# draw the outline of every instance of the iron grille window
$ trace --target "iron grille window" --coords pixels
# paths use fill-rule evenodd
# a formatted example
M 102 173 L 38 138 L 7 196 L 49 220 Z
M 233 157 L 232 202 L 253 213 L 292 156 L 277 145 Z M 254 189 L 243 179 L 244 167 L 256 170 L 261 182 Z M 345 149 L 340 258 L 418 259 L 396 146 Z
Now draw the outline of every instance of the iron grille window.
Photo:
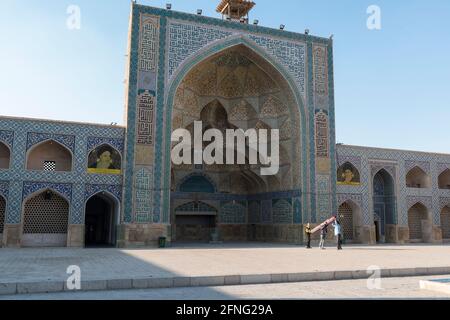
M 56 162 L 54 161 L 44 161 L 43 170 L 46 171 L 55 171 L 56 169 Z

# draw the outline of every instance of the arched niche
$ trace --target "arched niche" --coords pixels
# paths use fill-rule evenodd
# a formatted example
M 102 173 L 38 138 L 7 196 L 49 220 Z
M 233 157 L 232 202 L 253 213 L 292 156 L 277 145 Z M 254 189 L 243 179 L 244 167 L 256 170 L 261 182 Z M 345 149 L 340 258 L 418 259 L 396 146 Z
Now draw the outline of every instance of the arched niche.
M 192 67 L 181 80 L 174 94 L 172 116 L 172 129 L 185 128 L 193 134 L 193 121 L 203 121 L 203 131 L 213 128 L 224 132 L 225 129 L 241 129 L 245 131 L 249 129 L 288 129 L 281 126 L 289 122 L 289 134 L 284 136 L 280 145 L 280 163 L 283 168 L 283 177 L 289 179 L 289 183 L 284 183 L 284 190 L 300 187 L 301 182 L 300 171 L 300 165 L 294 166 L 293 163 L 301 163 L 300 108 L 289 84 L 282 74 L 267 60 L 244 44 L 239 44 L 223 50 L 204 59 Z M 227 188 L 227 192 L 237 194 L 256 194 L 262 190 L 275 191 L 283 191 L 279 184 L 271 185 L 265 182 L 269 179 L 260 175 L 257 180 L 254 175 L 259 175 L 261 164 L 254 165 L 215 165 L 191 166 L 185 165 L 177 166 L 171 165 L 174 172 L 175 180 L 192 170 L 200 170 L 207 174 L 214 174 L 216 180 L 232 186 Z M 249 160 L 249 148 L 247 144 L 245 159 Z M 281 172 L 276 179 L 281 180 Z M 271 142 L 268 148 L 270 156 Z M 174 181 L 177 185 L 180 181 Z
M 343 229 L 343 236 L 345 240 L 353 241 L 356 240 L 356 228 L 361 226 L 362 224 L 361 208 L 357 204 L 350 200 L 347 200 L 340 205 L 338 209 L 338 217 Z
M 122 158 L 120 152 L 110 145 L 108 144 L 103 144 L 90 151 L 88 157 L 88 172 L 94 174 L 122 174 Z
M 101 191 L 92 196 L 86 201 L 85 210 L 85 233 L 84 238 L 86 247 L 112 247 L 116 245 L 117 237 L 116 231 L 120 216 L 120 203 L 118 199 L 108 192 Z
M 447 169 L 441 173 L 438 178 L 438 181 L 439 189 L 450 189 L 450 169 Z
M 337 171 L 337 183 L 341 185 L 360 185 L 360 174 L 356 167 L 351 163 L 349 162 L 345 162 L 344 164 L 340 165 Z
M 9 147 L 5 144 L 1 142 L 0 143 L 0 169 L 9 169 L 10 165 L 10 163 L 11 153 Z
M 64 197 L 53 190 L 47 189 L 38 192 L 25 199 L 23 207 L 23 217 L 22 246 L 27 247 L 65 247 L 67 243 L 67 234 L 69 217 L 70 205 L 69 201 Z
M 409 171 L 406 176 L 406 186 L 409 188 L 430 188 L 431 186 L 431 180 L 429 176 L 419 167 L 416 166 Z
M 440 214 L 440 218 L 442 233 L 442 238 L 446 240 L 450 240 L 450 206 L 446 206 L 441 210 Z
M 408 211 L 408 217 L 409 237 L 411 242 L 424 242 L 424 239 L 426 231 L 425 228 L 427 227 L 422 223 L 425 221 L 431 221 L 431 216 L 429 211 L 426 206 L 419 202 L 411 207 Z
M 72 170 L 72 152 L 66 147 L 58 142 L 54 140 L 47 140 L 33 146 L 27 153 L 26 166 L 27 170 L 46 171 L 65 171 L 67 172 Z

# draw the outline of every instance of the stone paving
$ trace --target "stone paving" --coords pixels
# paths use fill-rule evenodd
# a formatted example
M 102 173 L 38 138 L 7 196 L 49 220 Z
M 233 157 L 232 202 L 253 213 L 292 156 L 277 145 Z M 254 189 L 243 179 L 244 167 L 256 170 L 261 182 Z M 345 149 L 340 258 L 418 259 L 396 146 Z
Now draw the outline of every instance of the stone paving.
M 159 289 L 135 290 L 122 290 L 94 292 L 68 292 L 43 294 L 0 296 L 0 300 L 104 300 L 183 300 L 239 300 L 260 299 L 264 300 L 289 299 L 450 299 L 450 295 L 427 290 L 421 290 L 419 286 L 420 280 L 450 278 L 450 274 L 445 276 L 400 278 L 392 278 L 382 279 L 381 288 L 374 290 L 368 289 L 367 280 L 351 280 L 316 282 L 292 283 L 234 286 Z
M 436 268 L 434 274 L 450 273 L 450 245 L 415 245 L 397 246 L 393 245 L 371 246 L 346 246 L 343 251 L 337 251 L 333 246 L 323 251 L 316 248 L 309 250 L 299 246 L 270 244 L 246 243 L 241 244 L 207 245 L 187 245 L 163 249 L 131 250 L 105 249 L 0 249 L 0 284 L 48 281 L 63 281 L 67 280 L 66 268 L 71 265 L 78 265 L 81 269 L 82 281 L 97 280 L 127 279 L 128 283 L 113 283 L 109 287 L 99 286 L 99 289 L 132 288 L 131 279 L 148 278 L 178 278 L 180 282 L 177 286 L 203 285 L 244 284 L 274 282 L 282 282 L 287 279 L 287 274 L 301 273 L 307 275 L 300 280 L 331 280 L 339 278 L 335 274 L 330 278 L 323 272 L 324 278 L 313 277 L 321 272 L 365 270 L 370 266 L 374 265 L 384 269 L 399 269 L 398 273 L 389 276 L 412 275 L 418 274 L 409 272 L 402 274 L 401 269 L 420 268 L 425 275 L 428 268 Z M 353 274 L 342 272 L 339 277 L 350 280 Z M 205 277 L 222 276 L 222 281 L 218 278 L 202 282 Z M 197 277 L 195 285 L 188 277 Z M 229 282 L 223 280 L 223 276 L 228 276 Z M 33 292 L 25 288 L 22 293 Z M 240 277 L 238 282 L 233 276 Z M 174 286 L 172 281 L 167 287 Z M 63 291 L 59 288 L 51 291 Z

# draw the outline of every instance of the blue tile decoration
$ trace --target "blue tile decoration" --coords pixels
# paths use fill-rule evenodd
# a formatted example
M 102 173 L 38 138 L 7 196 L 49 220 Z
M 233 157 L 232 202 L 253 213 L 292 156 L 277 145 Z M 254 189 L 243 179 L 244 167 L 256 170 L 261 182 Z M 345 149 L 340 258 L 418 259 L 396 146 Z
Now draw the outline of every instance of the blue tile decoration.
M 51 133 L 35 132 L 28 132 L 27 137 L 27 150 L 36 145 L 44 141 L 53 140 L 68 148 L 73 154 L 75 145 L 75 135 L 68 135 Z
M 153 172 L 152 168 L 141 167 L 143 168 L 137 168 L 135 175 L 135 182 L 134 186 L 135 190 L 134 203 L 134 220 L 138 223 L 149 223 L 153 222 L 152 212 L 153 206 Z
M 70 122 L 60 122 L 48 120 L 40 120 L 16 118 L 0 118 L 0 127 L 15 134 L 8 134 L 9 140 L 12 147 L 10 170 L 0 170 L 0 180 L 9 182 L 9 191 L 6 219 L 6 223 L 16 224 L 21 222 L 23 199 L 34 191 L 47 188 L 54 189 L 65 197 L 71 200 L 70 217 L 70 223 L 77 224 L 82 224 L 84 220 L 84 184 L 89 183 L 93 184 L 122 185 L 123 176 L 119 175 L 99 175 L 87 173 L 87 163 L 88 137 L 107 137 L 117 140 L 118 145 L 123 144 L 125 128 L 102 125 L 94 125 Z M 35 143 L 41 142 L 51 138 L 72 150 L 73 158 L 73 172 L 57 172 L 35 171 L 26 170 L 26 154 L 29 147 Z M 69 196 L 67 185 L 71 185 L 71 199 Z
M 4 130 L 0 130 L 0 141 L 4 143 L 11 149 L 13 148 L 14 135 L 14 131 Z
M 344 202 L 345 197 L 357 204 L 361 209 L 363 223 L 366 225 L 373 225 L 373 208 L 372 189 L 373 177 L 379 170 L 384 169 L 393 177 L 395 184 L 396 208 L 397 218 L 396 223 L 401 226 L 408 226 L 408 210 L 416 203 L 421 203 L 429 209 L 432 215 L 433 225 L 440 226 L 440 214 L 442 209 L 445 205 L 450 204 L 446 199 L 450 199 L 450 190 L 441 190 L 438 186 L 438 176 L 449 167 L 445 164 L 450 162 L 450 155 L 438 154 L 399 150 L 339 145 L 337 148 L 337 157 L 340 163 L 343 161 L 349 161 L 356 167 L 360 169 L 361 182 L 361 186 L 351 186 L 337 185 L 337 194 L 338 202 Z M 430 175 L 432 187 L 428 189 L 406 188 L 406 176 L 409 171 L 416 166 L 420 168 Z
M 294 224 L 302 224 L 303 222 L 302 218 L 302 214 L 301 199 L 299 198 L 294 198 L 293 201 L 293 216 Z
M 245 201 L 233 201 L 229 202 L 222 202 L 220 206 L 219 219 L 220 223 L 225 224 L 242 224 L 246 223 L 247 208 L 246 205 L 247 205 Z
M 119 153 L 123 154 L 124 146 L 124 142 L 123 138 L 100 137 L 97 136 L 89 136 L 88 139 L 87 148 L 88 152 L 102 145 L 108 145 L 112 147 L 118 151 Z
M 261 223 L 265 224 L 269 224 L 272 223 L 273 219 L 272 218 L 272 199 L 270 200 L 262 200 L 261 203 Z
M 121 185 L 117 185 L 95 184 L 86 184 L 85 187 L 85 201 L 89 200 L 92 196 L 96 195 L 103 192 L 108 193 L 114 196 L 118 202 L 120 202 L 122 197 L 122 187 Z
M 261 221 L 261 206 L 260 201 L 254 200 L 248 202 L 248 217 L 249 215 L 248 222 L 250 224 L 259 224 Z
M 293 222 L 293 217 L 292 204 L 291 199 L 273 199 L 272 202 L 272 215 L 273 223 L 276 224 L 292 224 Z
M 72 184 L 68 183 L 61 183 L 39 182 L 34 182 L 24 181 L 23 184 L 23 189 L 22 196 L 23 200 L 27 199 L 29 196 L 41 191 L 48 190 L 54 191 L 65 198 L 70 204 L 72 197 Z
M 0 197 L 1 195 L 4 199 L 8 200 L 9 192 L 9 182 L 7 181 L 0 181 Z
M 279 68 L 280 72 L 289 79 L 292 88 L 296 88 L 298 95 L 299 105 L 305 105 L 307 72 L 312 71 L 312 54 L 307 58 L 307 43 L 312 48 L 312 43 L 330 47 L 331 40 L 327 39 L 257 26 L 231 22 L 195 15 L 187 14 L 139 5 L 133 5 L 131 33 L 130 71 L 128 78 L 129 88 L 128 93 L 127 152 L 126 157 L 125 190 L 132 190 L 133 182 L 133 174 L 136 109 L 130 106 L 136 106 L 136 91 L 149 88 L 144 86 L 143 76 L 150 85 L 152 72 L 139 70 L 140 35 L 143 24 L 141 20 L 151 16 L 158 21 L 159 32 L 147 32 L 146 44 L 155 43 L 148 35 L 158 36 L 159 53 L 157 65 L 156 86 L 157 100 L 155 144 L 154 187 L 153 211 L 156 216 L 161 216 L 161 222 L 168 223 L 170 207 L 170 163 L 168 159 L 169 145 L 166 137 L 170 137 L 171 108 L 174 90 L 179 82 L 191 67 L 204 58 L 231 45 L 245 44 Z M 302 158 L 309 161 L 302 161 L 302 187 L 302 202 L 305 215 L 314 215 L 315 207 L 315 172 L 309 175 L 306 174 L 311 166 L 307 162 L 315 163 L 314 155 L 307 156 L 308 145 L 314 145 L 314 129 L 312 124 L 305 125 L 306 114 L 315 109 L 313 103 L 308 103 L 307 111 L 302 111 L 301 128 L 310 128 L 307 134 L 302 136 Z M 133 218 L 128 212 L 132 211 L 133 192 L 124 194 L 125 222 L 132 222 Z M 334 133 L 334 124 L 330 124 L 330 132 Z M 330 62 L 330 50 L 328 50 L 328 62 Z M 332 63 L 328 63 L 328 69 L 331 69 Z M 330 88 L 330 97 L 332 97 L 332 88 Z M 168 104 L 170 110 L 165 110 Z M 330 134 L 330 140 L 335 138 Z

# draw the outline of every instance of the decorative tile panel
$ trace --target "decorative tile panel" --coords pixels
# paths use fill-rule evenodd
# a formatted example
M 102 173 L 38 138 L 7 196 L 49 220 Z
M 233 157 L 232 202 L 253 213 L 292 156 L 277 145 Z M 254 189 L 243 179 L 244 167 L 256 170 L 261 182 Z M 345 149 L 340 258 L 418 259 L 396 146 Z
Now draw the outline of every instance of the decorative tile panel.
M 315 132 L 316 138 L 315 136 L 316 146 L 316 156 L 320 158 L 329 158 L 329 152 L 328 121 L 328 117 L 326 113 L 320 111 L 315 114 Z
M 151 146 L 154 142 L 154 122 L 155 106 L 156 102 L 155 95 L 150 93 L 150 92 L 146 90 L 140 94 L 137 99 L 138 101 L 137 109 L 136 142 L 139 145 L 146 145 Z
M 71 202 L 72 194 L 72 184 L 68 183 L 60 183 L 40 182 L 24 182 L 23 187 L 22 198 L 25 199 L 29 196 L 39 191 L 43 191 L 47 189 L 55 191 L 66 198 L 69 203 Z
M 328 109 L 329 102 L 328 81 L 327 51 L 327 48 L 324 46 L 319 46 L 315 45 L 313 48 L 314 82 L 314 102 L 315 108 L 324 108 Z
M 153 197 L 153 172 L 152 168 L 140 168 L 136 170 L 134 181 L 134 211 L 135 221 L 139 223 L 148 223 L 153 221 L 152 218 L 153 205 L 152 201 Z
M 116 200 L 121 201 L 122 195 L 122 187 L 121 185 L 117 185 L 95 184 L 86 184 L 85 187 L 85 200 L 87 200 L 93 196 L 100 193 L 104 192 L 112 194 L 116 199 Z
M 14 138 L 14 131 L 2 130 L 0 130 L 0 141 L 4 143 L 12 150 Z
M 73 135 L 65 135 L 59 134 L 43 133 L 29 132 L 27 136 L 27 150 L 28 150 L 33 146 L 43 141 L 49 140 L 53 140 L 61 144 L 66 147 L 73 152 L 74 152 L 75 144 L 75 136 Z

